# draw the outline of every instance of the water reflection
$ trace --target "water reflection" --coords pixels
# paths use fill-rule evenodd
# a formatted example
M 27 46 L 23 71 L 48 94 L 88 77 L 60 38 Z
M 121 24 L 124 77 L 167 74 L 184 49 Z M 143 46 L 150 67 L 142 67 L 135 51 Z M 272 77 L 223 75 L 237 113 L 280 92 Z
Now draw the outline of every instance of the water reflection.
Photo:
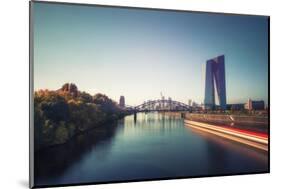
M 111 123 L 104 126 L 88 132 L 88 133 L 80 135 L 72 139 L 69 143 L 45 149 L 39 152 L 35 152 L 35 174 L 37 178 L 40 178 L 40 180 L 49 179 L 55 178 L 66 172 L 69 167 L 78 162 L 85 156 L 91 152 L 95 150 L 95 148 L 103 146 L 102 147 L 104 150 L 101 158 L 105 158 L 108 154 L 108 151 L 112 141 L 116 132 L 116 128 L 117 123 Z M 122 120 L 119 121 L 122 123 Z

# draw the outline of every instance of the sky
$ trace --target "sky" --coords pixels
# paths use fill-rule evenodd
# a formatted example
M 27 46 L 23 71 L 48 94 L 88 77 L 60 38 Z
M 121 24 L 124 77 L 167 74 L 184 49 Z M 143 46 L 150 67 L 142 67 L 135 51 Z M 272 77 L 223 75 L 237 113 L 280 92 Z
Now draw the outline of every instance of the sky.
M 227 103 L 245 103 L 248 98 L 255 100 L 263 100 L 268 104 L 268 36 L 267 17 L 256 16 L 229 15 L 188 12 L 135 9 L 59 4 L 42 3 L 36 2 L 33 7 L 34 15 L 33 30 L 34 38 L 34 90 L 45 89 L 56 90 L 67 82 L 75 83 L 79 90 L 92 94 L 103 93 L 118 102 L 120 95 L 125 95 L 126 105 L 137 105 L 147 100 L 159 99 L 161 93 L 167 98 L 187 103 L 189 98 L 198 103 L 203 103 L 205 86 L 204 75 L 206 60 L 225 54 L 226 89 Z

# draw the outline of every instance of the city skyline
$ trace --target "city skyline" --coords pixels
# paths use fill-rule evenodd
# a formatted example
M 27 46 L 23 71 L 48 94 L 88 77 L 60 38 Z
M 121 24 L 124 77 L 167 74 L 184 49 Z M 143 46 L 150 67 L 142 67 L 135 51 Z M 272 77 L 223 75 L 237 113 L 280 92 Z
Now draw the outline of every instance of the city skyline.
M 187 103 L 189 98 L 198 103 L 203 103 L 205 82 L 204 77 L 206 60 L 224 54 L 225 60 L 227 103 L 244 103 L 249 98 L 268 102 L 268 62 L 267 39 L 268 33 L 267 18 L 258 16 L 226 15 L 184 12 L 170 12 L 154 10 L 131 9 L 104 7 L 95 7 L 43 4 L 35 4 L 34 37 L 34 90 L 43 89 L 57 90 L 65 83 L 70 82 L 77 84 L 79 90 L 88 92 L 92 94 L 103 93 L 118 102 L 121 95 L 125 96 L 126 104 L 137 105 L 146 100 L 160 98 L 161 91 L 166 98 L 170 98 Z

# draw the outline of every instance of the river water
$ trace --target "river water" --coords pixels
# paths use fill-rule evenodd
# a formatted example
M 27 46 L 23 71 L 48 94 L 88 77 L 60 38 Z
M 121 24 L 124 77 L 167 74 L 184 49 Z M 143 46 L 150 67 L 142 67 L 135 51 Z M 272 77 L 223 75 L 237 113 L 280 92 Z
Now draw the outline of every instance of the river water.
M 77 137 L 67 144 L 48 149 L 35 155 L 35 185 L 39 186 L 48 185 L 107 182 L 118 181 L 175 178 L 236 174 L 243 173 L 255 173 L 268 172 L 268 156 L 267 152 L 260 151 L 251 147 L 191 128 L 185 125 L 182 118 L 176 114 L 164 113 L 138 113 L 136 118 L 132 115 L 109 125 L 105 125 L 86 134 Z

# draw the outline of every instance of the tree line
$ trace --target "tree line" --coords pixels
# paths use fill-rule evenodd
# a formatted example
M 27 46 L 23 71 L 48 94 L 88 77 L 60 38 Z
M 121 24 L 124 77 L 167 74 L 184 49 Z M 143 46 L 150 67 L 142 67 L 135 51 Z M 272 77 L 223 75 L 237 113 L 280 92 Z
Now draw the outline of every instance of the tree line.
M 99 93 L 93 96 L 85 92 L 82 92 L 78 90 L 75 84 L 65 83 L 61 89 L 53 91 L 49 90 L 40 90 L 35 92 L 34 97 L 34 133 L 35 139 L 34 144 L 36 150 L 55 145 L 65 143 L 76 135 L 99 126 L 105 125 L 106 122 L 111 122 L 122 118 L 126 113 L 112 100 L 105 95 Z

